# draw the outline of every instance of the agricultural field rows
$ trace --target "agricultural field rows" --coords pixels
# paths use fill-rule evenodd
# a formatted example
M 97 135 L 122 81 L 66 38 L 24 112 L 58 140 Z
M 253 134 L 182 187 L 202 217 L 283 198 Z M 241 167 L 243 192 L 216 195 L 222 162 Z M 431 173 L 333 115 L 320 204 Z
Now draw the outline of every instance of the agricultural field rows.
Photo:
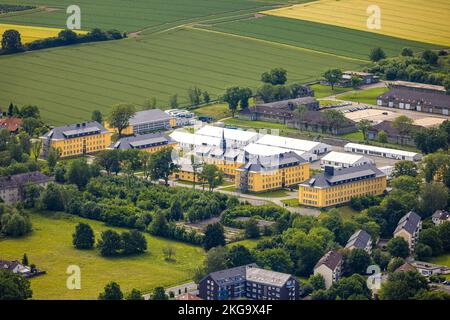
M 446 46 L 450 45 L 450 21 L 448 14 L 450 7 L 450 2 L 443 0 L 378 0 L 374 1 L 356 0 L 321 0 L 310 3 L 296 5 L 263 12 L 266 14 L 315 22 L 370 32 L 423 42 Z M 380 24 L 375 28 L 368 29 L 368 20 L 370 13 L 375 12 L 368 7 L 375 6 L 380 10 Z
M 92 110 L 98 109 L 105 112 L 115 103 L 126 102 L 141 104 L 150 97 L 156 97 L 161 104 L 166 105 L 173 94 L 178 94 L 180 103 L 186 103 L 187 88 L 196 85 L 216 98 L 227 86 L 238 85 L 256 87 L 260 85 L 259 78 L 261 73 L 275 66 L 280 66 L 288 69 L 290 81 L 309 81 L 314 80 L 327 69 L 338 66 L 347 69 L 359 69 L 364 63 L 301 50 L 297 48 L 287 48 L 225 35 L 220 35 L 197 29 L 180 29 L 156 36 L 146 36 L 124 40 L 59 48 L 9 56 L 0 57 L 0 82 L 1 86 L 0 105 L 6 105 L 13 101 L 18 104 L 35 104 L 39 106 L 45 120 L 53 124 L 68 123 L 89 118 Z
M 21 40 L 23 44 L 26 44 L 36 40 L 53 37 L 56 37 L 62 29 L 44 27 L 40 27 L 23 25 L 1 24 L 0 22 L 0 35 L 4 33 L 6 30 L 10 30 L 12 29 L 18 31 L 21 35 Z M 78 34 L 82 34 L 87 32 L 77 31 Z

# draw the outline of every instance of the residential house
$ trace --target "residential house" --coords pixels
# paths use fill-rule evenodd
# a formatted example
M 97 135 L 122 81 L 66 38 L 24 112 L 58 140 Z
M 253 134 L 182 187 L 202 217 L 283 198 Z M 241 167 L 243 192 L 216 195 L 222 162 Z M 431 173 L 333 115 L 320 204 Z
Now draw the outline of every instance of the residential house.
M 31 268 L 22 264 L 18 261 L 17 260 L 13 261 L 0 260 L 0 269 L 9 271 L 15 274 L 18 274 L 27 277 L 31 276 Z
M 420 217 L 416 212 L 410 211 L 400 219 L 396 228 L 394 232 L 394 237 L 401 237 L 407 242 L 409 246 L 410 252 L 414 252 L 415 245 L 422 227 L 422 222 Z
M 294 276 L 287 274 L 259 268 L 256 264 L 246 265 L 210 273 L 199 282 L 199 297 L 205 300 L 233 300 L 237 299 L 260 300 L 298 300 L 299 296 L 300 286 L 298 281 Z
M 361 230 L 356 231 L 349 239 L 345 247 L 345 248 L 350 250 L 357 249 L 362 249 L 366 251 L 366 252 L 370 254 L 372 249 L 372 239 L 369 233 L 364 230 L 359 229 Z
M 0 118 L 0 130 L 5 129 L 7 129 L 10 133 L 11 134 L 17 134 L 22 124 L 22 120 L 21 118 L 13 117 L 10 117 L 6 118 Z
M 45 175 L 40 172 L 36 171 L 32 172 L 0 177 L 0 197 L 6 204 L 10 205 L 22 200 L 22 195 L 21 197 L 23 187 L 28 184 L 34 184 L 39 186 L 46 187 L 49 182 L 52 181 L 52 178 Z
M 446 211 L 442 210 L 436 210 L 432 216 L 432 220 L 435 225 L 439 225 L 445 222 L 450 222 L 450 213 Z
M 449 274 L 450 272 L 450 267 L 433 264 L 432 263 L 417 261 L 415 261 L 411 263 L 414 268 L 422 275 L 427 277 L 429 276 L 436 275 Z
M 335 283 L 340 279 L 342 272 L 343 259 L 341 254 L 338 252 L 333 250 L 326 253 L 317 263 L 314 268 L 314 275 L 320 274 L 324 279 L 326 288 L 328 289 Z
M 299 185 L 299 203 L 306 206 L 321 208 L 335 206 L 340 204 L 347 203 L 354 197 L 365 195 L 380 195 L 385 192 L 387 185 L 386 175 L 372 164 L 365 164 L 360 166 L 338 169 L 332 166 L 325 166 L 325 171 L 317 174 Z

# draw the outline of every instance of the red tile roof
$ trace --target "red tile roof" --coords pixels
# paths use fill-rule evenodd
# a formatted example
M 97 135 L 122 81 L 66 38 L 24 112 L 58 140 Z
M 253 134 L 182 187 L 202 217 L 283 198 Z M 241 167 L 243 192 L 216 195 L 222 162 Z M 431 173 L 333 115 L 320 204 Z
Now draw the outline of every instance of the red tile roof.
M 22 119 L 13 117 L 9 118 L 4 118 L 0 119 L 0 128 L 6 128 L 11 132 L 16 132 L 22 124 Z

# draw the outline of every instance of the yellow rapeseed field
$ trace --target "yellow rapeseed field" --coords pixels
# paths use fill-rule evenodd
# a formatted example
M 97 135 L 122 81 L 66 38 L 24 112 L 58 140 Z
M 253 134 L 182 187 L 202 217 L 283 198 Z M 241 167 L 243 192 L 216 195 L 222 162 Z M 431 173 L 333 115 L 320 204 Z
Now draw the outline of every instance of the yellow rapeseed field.
M 21 34 L 21 38 L 22 44 L 26 44 L 36 40 L 52 37 L 56 37 L 62 29 L 55 28 L 41 27 L 30 26 L 22 25 L 0 24 L 0 37 L 4 32 L 4 31 L 12 29 L 17 30 Z M 77 31 L 78 34 L 85 34 L 85 31 Z
M 450 1 L 446 0 L 321 0 L 317 1 L 263 12 L 264 14 L 310 21 L 376 33 L 406 39 L 446 46 L 450 46 Z M 369 24 L 373 27 L 368 28 L 368 19 L 375 11 L 379 7 L 379 28 L 373 28 L 374 22 Z

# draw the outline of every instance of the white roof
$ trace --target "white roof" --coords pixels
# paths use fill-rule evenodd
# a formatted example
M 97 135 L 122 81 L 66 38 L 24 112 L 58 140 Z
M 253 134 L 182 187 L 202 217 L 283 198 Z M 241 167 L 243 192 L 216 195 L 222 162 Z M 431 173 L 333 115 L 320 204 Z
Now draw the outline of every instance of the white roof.
M 170 134 L 170 137 L 177 142 L 181 144 L 199 145 L 218 146 L 220 145 L 220 138 L 218 138 L 207 136 L 200 135 L 196 134 L 192 134 L 184 131 L 174 131 L 174 132 Z
M 365 160 L 372 163 L 373 161 L 361 155 L 357 155 L 348 153 L 344 153 L 333 151 L 332 151 L 322 158 L 322 160 L 327 161 L 339 163 L 347 164 L 351 165 L 356 163 L 361 160 Z
M 402 150 L 385 148 L 381 147 L 366 145 L 353 143 L 349 143 L 345 145 L 345 148 L 352 148 L 364 150 L 368 150 L 381 153 L 388 153 L 413 158 L 417 156 L 420 156 L 420 154 L 412 152 Z
M 277 155 L 289 152 L 290 150 L 288 149 L 269 146 L 253 143 L 251 144 L 250 144 L 244 148 L 245 151 L 252 155 L 265 156 L 270 156 Z
M 278 147 L 287 148 L 292 150 L 296 150 L 309 151 L 322 147 L 328 146 L 320 142 L 311 141 L 307 140 L 303 140 L 285 137 L 272 135 L 267 134 L 260 138 L 257 142 L 258 144 L 271 146 Z
M 222 134 L 224 130 L 225 139 L 230 140 L 246 142 L 256 138 L 259 134 L 257 132 L 247 131 L 236 129 L 230 129 L 213 126 L 207 125 L 195 132 L 198 135 L 209 136 L 211 137 L 222 138 Z

